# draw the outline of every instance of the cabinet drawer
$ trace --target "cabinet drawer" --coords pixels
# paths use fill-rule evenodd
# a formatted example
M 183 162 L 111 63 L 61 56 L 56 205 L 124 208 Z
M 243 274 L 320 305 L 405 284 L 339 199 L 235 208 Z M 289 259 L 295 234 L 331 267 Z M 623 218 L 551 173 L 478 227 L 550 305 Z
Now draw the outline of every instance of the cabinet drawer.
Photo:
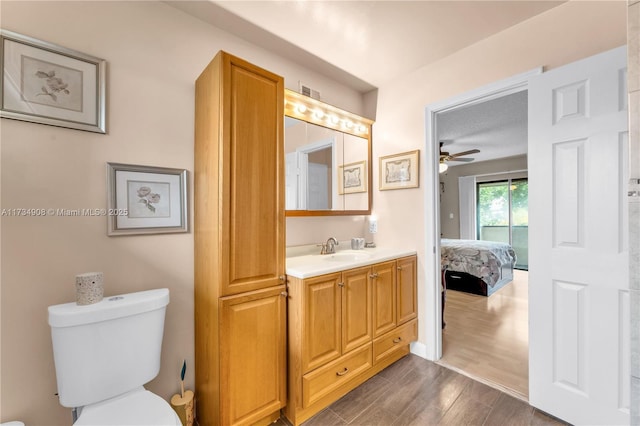
M 303 376 L 303 406 L 307 407 L 326 395 L 330 393 L 359 374 L 369 369 L 372 365 L 372 350 L 371 343 L 355 350 L 344 356 Z
M 406 345 L 417 339 L 417 320 L 413 320 L 374 340 L 373 345 L 373 360 L 375 364 L 387 356 Z

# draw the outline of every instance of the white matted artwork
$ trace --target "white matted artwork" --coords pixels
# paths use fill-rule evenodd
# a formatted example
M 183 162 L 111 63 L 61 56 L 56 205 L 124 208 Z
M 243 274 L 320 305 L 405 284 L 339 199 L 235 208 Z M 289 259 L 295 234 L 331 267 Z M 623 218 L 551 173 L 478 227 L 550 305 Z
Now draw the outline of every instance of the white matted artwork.
M 102 59 L 60 46 L 2 29 L 0 33 L 0 62 L 4 77 L 0 81 L 1 104 L 0 113 L 1 117 L 100 133 L 106 133 L 105 102 L 106 62 Z
M 345 194 L 366 192 L 367 190 L 366 184 L 367 176 L 366 161 L 361 161 L 343 165 L 338 167 L 338 190 L 340 195 Z
M 415 188 L 419 186 L 419 150 L 380 157 L 379 184 L 379 190 L 385 190 L 398 189 Z
M 111 163 L 107 163 L 108 181 L 108 211 L 126 212 L 108 217 L 108 235 L 123 235 L 184 232 L 188 232 L 187 217 L 187 171 L 183 169 L 178 169 Z

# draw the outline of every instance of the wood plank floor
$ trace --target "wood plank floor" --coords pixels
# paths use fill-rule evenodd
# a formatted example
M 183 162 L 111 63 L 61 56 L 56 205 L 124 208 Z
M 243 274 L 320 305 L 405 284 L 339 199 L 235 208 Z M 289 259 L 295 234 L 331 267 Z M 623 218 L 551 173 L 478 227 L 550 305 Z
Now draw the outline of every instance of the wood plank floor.
M 455 291 L 448 291 L 445 310 L 446 327 L 443 333 L 443 356 L 439 363 L 510 392 L 524 400 L 528 400 L 528 271 L 514 270 L 514 280 L 489 297 L 481 296 Z
M 530 406 L 525 402 L 454 371 L 411 354 L 376 375 L 306 422 L 304 426 L 361 425 L 365 426 L 444 425 L 500 426 L 505 425 L 561 425 L 565 424 Z M 280 426 L 288 425 L 283 418 L 274 424 Z

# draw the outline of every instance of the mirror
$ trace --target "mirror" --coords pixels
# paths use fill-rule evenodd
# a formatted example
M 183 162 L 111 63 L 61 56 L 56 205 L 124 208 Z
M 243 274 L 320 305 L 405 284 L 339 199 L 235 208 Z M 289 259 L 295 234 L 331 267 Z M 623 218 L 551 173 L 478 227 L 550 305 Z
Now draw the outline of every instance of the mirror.
M 371 155 L 371 121 L 288 90 L 285 95 L 285 150 L 286 216 L 313 216 L 371 214 L 371 173 L 370 169 Z

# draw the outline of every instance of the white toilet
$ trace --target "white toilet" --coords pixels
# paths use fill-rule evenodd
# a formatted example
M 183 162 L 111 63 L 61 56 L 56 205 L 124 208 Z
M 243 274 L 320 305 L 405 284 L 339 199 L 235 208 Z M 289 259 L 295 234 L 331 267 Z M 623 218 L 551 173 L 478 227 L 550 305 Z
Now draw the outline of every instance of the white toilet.
M 181 425 L 179 418 L 169 404 L 160 397 L 144 389 L 143 385 L 157 376 L 159 369 L 166 307 L 169 302 L 169 289 L 152 290 L 104 298 L 101 302 L 82 306 L 72 303 L 57 305 L 48 308 L 60 405 L 74 409 L 74 425 Z

